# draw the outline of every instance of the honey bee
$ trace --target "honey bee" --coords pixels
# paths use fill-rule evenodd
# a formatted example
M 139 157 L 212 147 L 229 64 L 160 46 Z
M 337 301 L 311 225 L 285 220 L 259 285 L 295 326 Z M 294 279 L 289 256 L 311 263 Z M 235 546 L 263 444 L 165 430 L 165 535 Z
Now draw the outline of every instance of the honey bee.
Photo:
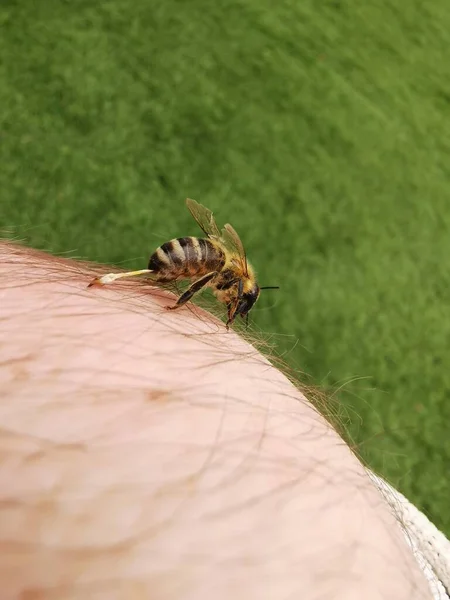
M 155 282 L 163 284 L 189 278 L 192 282 L 185 292 L 181 294 L 173 306 L 166 306 L 168 310 L 178 309 L 191 299 L 198 291 L 209 286 L 218 300 L 227 306 L 228 315 L 226 326 L 227 330 L 238 315 L 248 320 L 248 314 L 258 299 L 261 289 L 278 289 L 278 286 L 261 287 L 257 284 L 255 273 L 247 259 L 245 249 L 239 236 L 231 224 L 226 224 L 222 230 L 219 229 L 211 211 L 194 200 L 187 198 L 186 204 L 194 219 L 206 235 L 206 238 L 188 237 L 173 239 L 160 246 L 150 257 L 147 269 L 121 273 L 110 273 L 94 279 L 88 286 L 109 284 L 118 279 L 144 274 L 152 274 Z

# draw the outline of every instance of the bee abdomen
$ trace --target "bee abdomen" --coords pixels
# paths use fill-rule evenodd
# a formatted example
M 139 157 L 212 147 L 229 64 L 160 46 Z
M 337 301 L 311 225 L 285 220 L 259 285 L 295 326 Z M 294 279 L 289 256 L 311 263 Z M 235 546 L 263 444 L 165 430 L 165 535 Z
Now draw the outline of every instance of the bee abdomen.
M 220 271 L 223 267 L 225 263 L 225 256 L 222 250 L 214 245 L 210 240 L 206 239 L 191 237 L 185 237 L 183 238 L 173 239 L 159 247 L 150 258 L 148 268 L 154 271 L 158 275 L 158 279 L 173 280 L 179 278 L 187 278 L 208 273 L 212 271 Z

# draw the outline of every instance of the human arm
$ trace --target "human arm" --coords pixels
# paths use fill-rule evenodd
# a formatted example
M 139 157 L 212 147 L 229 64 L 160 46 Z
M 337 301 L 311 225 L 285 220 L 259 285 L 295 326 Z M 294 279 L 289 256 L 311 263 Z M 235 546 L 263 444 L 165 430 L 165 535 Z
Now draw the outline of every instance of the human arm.
M 430 598 L 429 591 L 398 526 L 362 466 L 344 442 L 293 385 L 249 344 L 200 309 L 165 312 L 169 294 L 136 281 L 102 289 L 86 290 L 95 268 L 4 243 L 0 248 L 1 306 L 0 347 L 1 400 L 0 405 L 0 586 L 6 598 L 119 598 L 204 599 L 365 598 Z

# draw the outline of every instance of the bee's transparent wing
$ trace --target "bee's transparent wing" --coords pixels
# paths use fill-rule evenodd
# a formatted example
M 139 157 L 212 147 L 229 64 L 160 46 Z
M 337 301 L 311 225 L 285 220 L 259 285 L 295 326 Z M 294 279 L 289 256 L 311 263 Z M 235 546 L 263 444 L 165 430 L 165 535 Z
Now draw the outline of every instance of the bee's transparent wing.
M 193 217 L 207 236 L 214 239 L 222 244 L 239 262 L 243 273 L 247 276 L 248 272 L 246 254 L 241 239 L 235 230 L 230 224 L 226 224 L 222 230 L 219 230 L 211 211 L 194 200 L 187 198 L 186 204 Z
M 221 235 L 221 241 L 224 245 L 232 254 L 238 258 L 241 267 L 244 275 L 248 275 L 248 271 L 246 253 L 242 242 L 239 236 L 235 230 L 230 224 L 226 224 L 222 230 Z
M 186 199 L 186 204 L 193 217 L 200 227 L 208 237 L 212 237 L 218 240 L 222 237 L 222 235 L 216 223 L 212 212 L 208 209 L 194 200 L 190 198 Z

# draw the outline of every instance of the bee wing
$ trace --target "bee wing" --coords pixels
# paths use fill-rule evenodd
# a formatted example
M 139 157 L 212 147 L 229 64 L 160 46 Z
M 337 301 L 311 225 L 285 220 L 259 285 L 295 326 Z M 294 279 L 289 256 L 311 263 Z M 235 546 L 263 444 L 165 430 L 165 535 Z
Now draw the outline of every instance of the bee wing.
M 247 276 L 248 270 L 245 249 L 239 236 L 235 230 L 230 224 L 226 224 L 222 230 L 219 230 L 211 211 L 194 200 L 187 198 L 186 204 L 193 217 L 200 227 L 208 237 L 212 238 L 219 242 L 235 256 L 239 260 L 243 273 Z
M 221 235 L 221 241 L 224 245 L 233 255 L 237 256 L 242 268 L 244 275 L 248 275 L 248 271 L 246 253 L 242 242 L 237 232 L 230 224 L 226 224 L 222 230 Z
M 212 237 L 218 239 L 220 239 L 222 235 L 214 219 L 212 211 L 211 211 L 191 198 L 186 199 L 186 204 L 193 217 L 200 227 L 208 237 Z

